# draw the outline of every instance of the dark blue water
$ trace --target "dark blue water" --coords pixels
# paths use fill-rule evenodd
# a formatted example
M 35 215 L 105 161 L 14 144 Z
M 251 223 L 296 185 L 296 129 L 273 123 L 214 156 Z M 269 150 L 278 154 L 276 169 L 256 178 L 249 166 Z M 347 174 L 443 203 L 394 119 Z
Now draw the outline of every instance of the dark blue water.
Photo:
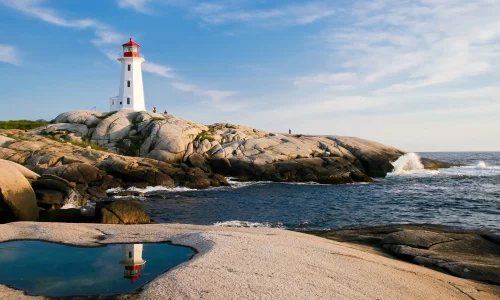
M 210 225 L 219 222 L 237 225 L 243 223 L 227 221 L 244 221 L 288 228 L 337 228 L 349 226 L 364 226 L 403 223 L 426 223 L 450 225 L 472 228 L 500 228 L 500 152 L 491 153 L 421 153 L 421 156 L 466 165 L 436 172 L 416 171 L 380 179 L 374 184 L 329 185 L 261 183 L 239 184 L 232 188 L 223 188 L 201 191 L 182 191 L 176 190 L 148 192 L 144 203 L 155 223 L 186 223 Z
M 0 243 L 0 262 L 2 266 L 2 272 L 0 272 L 0 284 L 7 285 L 24 291 L 31 295 L 57 296 L 96 295 L 108 295 L 132 293 L 154 278 L 181 263 L 188 260 L 194 255 L 194 251 L 190 248 L 165 244 L 143 244 L 143 250 L 139 251 L 142 244 L 136 244 L 135 251 L 125 245 L 111 245 L 95 248 L 70 246 L 38 241 L 13 241 L 11 242 Z M 125 266 L 133 264 L 137 263 L 139 270 L 128 272 L 125 279 Z M 130 264 L 131 260 L 126 257 L 135 257 L 135 262 Z M 137 260 L 142 253 L 142 261 Z

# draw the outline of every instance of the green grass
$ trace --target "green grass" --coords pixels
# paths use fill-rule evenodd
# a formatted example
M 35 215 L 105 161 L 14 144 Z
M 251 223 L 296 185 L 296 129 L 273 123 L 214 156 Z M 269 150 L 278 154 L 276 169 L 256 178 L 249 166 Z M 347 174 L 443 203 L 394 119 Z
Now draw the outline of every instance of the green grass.
M 98 145 L 89 143 L 85 141 L 81 142 L 78 142 L 66 140 L 62 140 L 49 135 L 44 135 L 45 137 L 60 143 L 70 143 L 75 146 L 80 146 L 78 147 L 86 148 L 90 145 L 91 149 L 96 150 L 107 152 L 111 152 L 109 150 Z
M 205 140 L 209 140 L 207 141 L 212 142 L 216 139 L 214 137 L 210 135 L 210 133 L 206 131 L 201 131 L 203 132 L 199 133 L 195 139 L 196 140 L 202 141 Z
M 12 129 L 29 130 L 45 126 L 49 124 L 48 122 L 42 122 L 26 120 L 11 120 L 7 121 L 0 121 L 0 129 Z

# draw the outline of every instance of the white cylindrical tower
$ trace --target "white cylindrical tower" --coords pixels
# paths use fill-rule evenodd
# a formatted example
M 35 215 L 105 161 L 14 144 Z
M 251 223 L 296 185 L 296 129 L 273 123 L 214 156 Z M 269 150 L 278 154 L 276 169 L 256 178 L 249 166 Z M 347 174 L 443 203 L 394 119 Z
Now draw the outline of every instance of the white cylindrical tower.
M 129 42 L 123 44 L 123 56 L 117 59 L 121 62 L 121 74 L 118 99 L 111 103 L 111 110 L 115 111 L 123 109 L 127 109 L 137 111 L 145 111 L 145 103 L 144 94 L 141 65 L 145 60 L 140 54 L 140 44 L 135 43 L 131 37 Z
M 146 262 L 146 261 L 142 259 L 143 244 L 125 244 L 121 246 L 124 251 L 123 254 L 123 258 L 120 262 L 124 267 L 124 278 L 129 279 L 132 283 L 141 277 L 141 273 L 142 267 Z

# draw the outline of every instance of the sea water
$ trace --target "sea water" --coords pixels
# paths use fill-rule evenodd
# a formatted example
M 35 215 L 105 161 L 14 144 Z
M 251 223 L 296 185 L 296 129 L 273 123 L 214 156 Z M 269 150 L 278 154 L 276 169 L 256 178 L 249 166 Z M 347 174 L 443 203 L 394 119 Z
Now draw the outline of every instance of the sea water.
M 2 272 L 0 272 L 0 283 L 24 291 L 30 295 L 57 296 L 111 295 L 133 293 L 153 279 L 179 264 L 188 260 L 195 254 L 191 248 L 162 243 L 154 244 L 116 244 L 99 247 L 79 247 L 39 241 L 12 241 L 0 243 L 0 262 L 2 266 Z M 134 271 L 126 273 L 125 267 L 137 265 Z M 137 260 L 138 256 L 142 256 L 142 261 Z
M 169 189 L 161 187 L 151 187 L 144 191 L 144 196 L 136 198 L 142 201 L 155 223 L 185 223 L 222 226 L 265 227 L 275 227 L 295 229 L 322 229 L 408 223 L 427 223 L 448 225 L 471 228 L 500 228 L 500 152 L 495 152 L 476 153 L 430 153 L 408 154 L 393 162 L 395 166 L 394 172 L 369 184 L 323 185 L 312 183 L 302 183 L 240 182 L 230 179 L 231 187 L 215 188 L 201 191 L 184 188 Z M 435 171 L 423 169 L 419 156 L 465 165 Z

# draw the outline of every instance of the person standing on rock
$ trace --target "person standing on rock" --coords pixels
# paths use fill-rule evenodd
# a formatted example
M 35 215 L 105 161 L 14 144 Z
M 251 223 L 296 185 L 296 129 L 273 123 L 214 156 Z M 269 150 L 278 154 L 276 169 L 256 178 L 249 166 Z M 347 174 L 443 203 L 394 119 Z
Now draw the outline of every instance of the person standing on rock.
M 166 109 L 164 112 L 164 114 L 168 114 Z
M 291 134 L 291 129 L 289 129 L 289 134 Z
M 153 106 L 153 108 L 152 112 L 155 113 L 156 113 L 156 107 Z

